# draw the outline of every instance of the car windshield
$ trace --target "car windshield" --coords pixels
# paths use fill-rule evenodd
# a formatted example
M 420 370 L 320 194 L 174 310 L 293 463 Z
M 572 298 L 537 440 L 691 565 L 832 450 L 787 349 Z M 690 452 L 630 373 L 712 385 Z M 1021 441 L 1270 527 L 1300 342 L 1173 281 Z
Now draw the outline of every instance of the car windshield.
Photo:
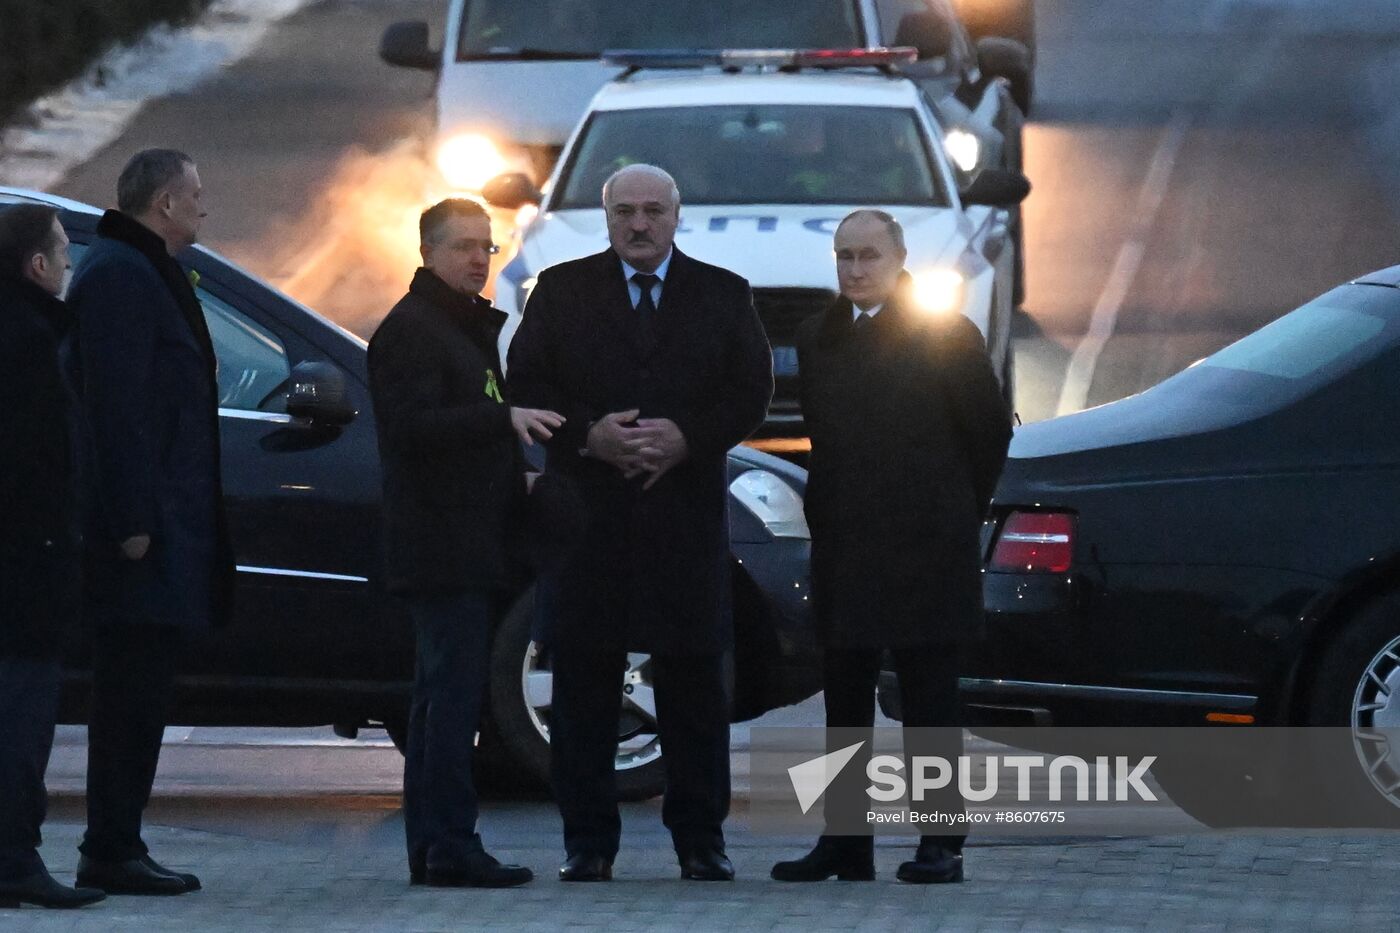
M 457 43 L 457 59 L 532 57 L 563 57 L 596 58 L 601 51 L 612 49 L 703 48 L 851 48 L 865 45 L 856 0 L 653 0 L 642 10 L 634 0 L 467 0 Z
M 794 105 L 736 105 L 595 112 L 582 132 L 565 169 L 553 209 L 599 208 L 602 184 L 611 173 L 626 165 L 641 162 L 659 165 L 675 176 L 684 204 L 915 204 L 925 206 L 947 206 L 947 199 L 935 177 L 918 118 L 913 110 L 885 107 Z

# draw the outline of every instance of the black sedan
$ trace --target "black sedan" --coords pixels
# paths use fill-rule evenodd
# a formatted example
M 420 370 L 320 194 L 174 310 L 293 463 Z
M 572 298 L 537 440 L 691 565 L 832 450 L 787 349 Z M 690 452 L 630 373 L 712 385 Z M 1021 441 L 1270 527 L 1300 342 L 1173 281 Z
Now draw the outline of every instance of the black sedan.
M 1006 724 L 1092 726 L 1171 725 L 1216 730 L 1322 725 L 1377 731 L 1400 726 L 1400 434 L 1390 416 L 1400 398 L 1400 266 L 1338 287 L 1139 395 L 1086 411 L 1018 429 L 984 534 L 987 637 L 970 658 L 963 694 L 973 722 Z M 1161 772 L 1163 785 L 1183 807 L 1214 822 L 1238 816 L 1261 781 L 1248 762 L 1219 768 L 1209 792 Z M 1384 743 L 1360 738 L 1342 757 L 1369 770 L 1372 785 L 1400 804 L 1400 771 Z
M 382 591 L 379 516 L 381 485 L 373 411 L 366 385 L 366 344 L 356 337 L 200 246 L 178 257 L 198 275 L 197 290 L 218 356 L 224 487 L 238 566 L 236 621 L 189 650 L 173 720 L 187 724 L 302 726 L 331 724 L 346 736 L 371 723 L 383 725 L 401 743 L 412 671 L 412 631 L 401 608 Z M 756 451 L 736 447 L 730 457 L 735 632 L 733 716 L 736 722 L 809 697 L 819 688 L 807 596 L 808 534 L 801 510 L 806 471 Z M 551 684 L 548 658 L 530 641 L 534 588 L 524 578 L 494 636 L 488 720 L 483 727 L 483 758 L 505 773 L 547 776 Z M 631 799 L 652 796 L 665 786 L 647 656 L 633 655 L 619 694 L 623 712 L 617 762 L 620 792 Z M 93 238 L 99 210 L 44 194 L 0 188 L 0 204 L 24 200 L 59 206 L 76 261 Z M 86 644 L 77 638 L 70 656 L 63 720 L 81 723 L 86 715 Z

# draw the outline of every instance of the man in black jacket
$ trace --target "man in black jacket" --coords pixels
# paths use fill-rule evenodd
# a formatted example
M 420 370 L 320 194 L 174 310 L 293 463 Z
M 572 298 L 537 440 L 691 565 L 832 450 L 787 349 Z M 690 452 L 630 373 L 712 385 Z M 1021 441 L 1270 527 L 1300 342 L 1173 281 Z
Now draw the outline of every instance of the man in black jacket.
M 567 860 L 561 870 L 563 881 L 609 880 L 620 837 L 615 770 L 624 671 L 629 651 L 648 652 L 667 778 L 663 820 L 671 833 L 684 879 L 732 880 L 722 827 L 730 802 L 727 691 L 722 658 L 733 639 L 729 568 L 727 451 L 763 423 L 772 390 L 771 353 L 746 281 L 729 271 L 694 260 L 672 246 L 681 206 L 674 179 L 656 166 L 630 165 L 610 178 L 603 191 L 611 249 L 542 271 L 509 352 L 512 399 L 562 412 L 568 421 L 548 445 L 548 471 L 571 480 L 586 514 L 581 543 L 541 580 L 554 612 L 548 644 L 553 667 L 552 780 L 563 818 Z
M 103 899 L 102 891 L 68 888 L 51 878 L 38 851 L 46 804 L 44 776 L 52 744 L 58 706 L 63 638 L 78 613 L 80 580 L 75 406 L 61 372 L 57 348 L 70 323 L 67 310 L 59 298 L 68 264 L 68 240 L 53 208 L 26 204 L 0 209 L 0 514 L 4 515 L 0 554 L 0 789 L 0 907 L 14 907 L 23 902 L 52 907 L 77 907 Z
M 797 337 L 802 409 L 812 442 L 805 510 L 812 535 L 812 582 L 815 612 L 825 634 L 824 694 L 828 729 L 870 730 L 882 650 L 892 651 L 901 692 L 907 756 L 928 754 L 956 762 L 962 747 L 958 694 L 958 645 L 979 633 L 982 622 L 979 528 L 1006 457 L 1011 435 L 1010 417 L 977 327 L 959 313 L 933 315 L 918 308 L 909 291 L 903 230 L 883 211 L 863 210 L 850 214 L 836 230 L 834 245 L 841 296 L 824 315 L 804 323 Z M 870 800 L 863 795 L 868 743 L 856 761 L 848 764 L 826 794 L 827 833 L 808 856 L 773 866 L 777 880 L 874 879 L 873 836 L 851 834 L 863 827 Z M 924 835 L 914 859 L 899 866 L 899 880 L 918 883 L 961 882 L 963 832 Z M 956 818 L 964 809 L 955 783 L 922 808 Z M 835 732 L 828 740 L 842 748 L 857 738 Z
M 381 452 L 389 590 L 406 598 L 416 632 L 417 658 L 405 760 L 404 812 L 411 882 L 442 886 L 515 886 L 533 878 L 529 868 L 500 864 L 485 851 L 477 831 L 477 801 L 472 781 L 473 744 L 487 683 L 491 635 L 501 593 L 511 577 L 506 541 L 521 518 L 526 478 L 519 443 L 548 438 L 564 421 L 554 413 L 505 405 L 497 341 L 505 316 L 480 296 L 495 247 L 487 212 L 473 201 L 452 198 L 427 209 L 419 220 L 422 262 L 407 293 L 390 312 L 370 341 L 368 363 Z
M 108 210 L 97 224 L 97 239 L 76 266 L 68 298 L 77 322 L 68 355 L 91 437 L 93 506 L 86 520 L 86 591 L 94 630 L 92 711 L 89 722 L 88 819 L 77 875 L 80 883 L 114 893 L 150 895 L 182 894 L 201 887 L 196 875 L 168 870 L 154 861 L 141 837 L 142 818 L 154 780 L 180 652 L 188 639 L 225 621 L 230 613 L 234 565 L 226 528 L 222 491 L 215 351 L 194 286 L 175 256 L 195 242 L 205 214 L 198 170 L 188 154 L 154 148 L 135 154 L 117 180 L 117 210 Z

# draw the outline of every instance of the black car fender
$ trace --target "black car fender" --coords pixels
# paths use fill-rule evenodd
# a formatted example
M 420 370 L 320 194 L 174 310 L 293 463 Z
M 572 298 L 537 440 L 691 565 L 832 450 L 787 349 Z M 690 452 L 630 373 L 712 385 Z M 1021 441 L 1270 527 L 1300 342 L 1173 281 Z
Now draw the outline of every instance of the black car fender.
M 1303 721 L 1307 700 L 1313 685 L 1314 663 L 1324 645 L 1348 624 L 1364 606 L 1388 591 L 1400 589 L 1400 548 L 1388 554 L 1378 555 L 1371 561 L 1340 578 L 1334 586 L 1318 594 L 1302 615 L 1300 630 L 1303 636 L 1279 682 L 1277 723 L 1295 724 Z

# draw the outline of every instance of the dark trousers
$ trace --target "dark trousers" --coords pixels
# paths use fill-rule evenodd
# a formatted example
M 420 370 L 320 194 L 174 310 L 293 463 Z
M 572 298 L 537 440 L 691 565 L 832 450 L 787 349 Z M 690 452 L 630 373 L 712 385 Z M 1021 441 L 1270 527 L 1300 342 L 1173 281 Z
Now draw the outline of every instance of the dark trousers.
M 490 633 L 494 598 L 485 591 L 464 591 L 447 595 L 411 597 L 408 603 L 416 634 L 416 665 L 405 755 L 403 805 L 409 864 L 416 869 L 449 865 L 466 854 L 483 849 L 476 831 L 478 804 L 472 776 L 474 744 L 489 674 Z
M 79 852 L 97 861 L 124 861 L 143 857 L 148 851 L 141 837 L 142 817 L 150 797 L 173 692 L 174 677 L 184 637 L 177 627 L 160 625 L 113 624 L 99 626 L 94 634 L 92 704 L 88 733 L 87 807 L 88 827 Z
M 911 760 L 915 755 L 944 757 L 955 767 L 964 747 L 960 723 L 958 650 L 956 646 L 932 645 L 892 649 L 892 655 L 901 693 L 904 733 L 905 775 L 913 789 Z M 881 657 L 880 650 L 827 650 L 824 661 L 824 692 L 827 727 L 867 731 L 873 728 Z M 870 803 L 865 794 L 869 741 L 833 782 L 824 802 L 828 822 L 850 827 L 853 819 L 862 824 Z M 965 809 L 955 778 L 946 789 L 927 793 L 924 802 L 911 802 L 911 809 L 922 812 L 964 813 Z M 954 851 L 961 851 L 966 833 L 932 833 L 924 836 Z
M 615 766 L 626 655 L 625 650 L 566 651 L 553 656 L 553 691 L 551 727 L 552 783 L 563 821 L 567 855 L 590 854 L 614 859 L 619 848 L 621 824 L 617 803 Z M 650 656 L 657 731 L 663 748 L 667 785 L 661 812 L 679 854 L 698 848 L 724 848 L 723 825 L 730 806 L 729 717 L 722 655 Z
M 41 826 L 46 814 L 47 798 L 44 777 L 52 748 L 59 698 L 61 667 L 57 660 L 0 657 L 0 789 L 0 881 L 19 880 L 35 873 L 45 867 L 37 851 L 41 841 Z

